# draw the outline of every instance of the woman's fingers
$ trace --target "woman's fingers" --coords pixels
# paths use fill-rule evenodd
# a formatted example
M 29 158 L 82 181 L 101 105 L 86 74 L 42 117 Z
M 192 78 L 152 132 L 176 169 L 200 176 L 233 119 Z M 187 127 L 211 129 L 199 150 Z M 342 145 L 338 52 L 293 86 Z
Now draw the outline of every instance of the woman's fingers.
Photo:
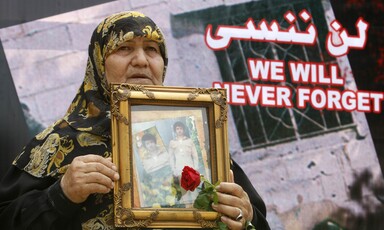
M 221 182 L 219 186 L 217 187 L 217 191 L 221 193 L 230 194 L 237 197 L 241 197 L 240 198 L 246 194 L 241 186 L 235 183 L 231 182 Z
M 219 212 L 223 215 L 221 220 L 231 229 L 243 229 L 244 225 L 247 220 L 252 220 L 253 216 L 253 209 L 251 204 L 247 193 L 243 189 L 240 185 L 234 183 L 228 182 L 222 182 L 217 188 L 218 200 L 218 204 L 213 204 L 212 207 L 215 211 Z
M 62 178 L 60 184 L 62 188 L 65 195 L 72 201 L 76 203 L 80 203 L 85 201 L 90 194 L 97 193 L 108 193 L 112 189 L 114 184 L 113 182 L 119 179 L 119 175 L 116 167 L 112 162 L 110 158 L 104 158 L 100 156 L 91 154 L 83 156 L 76 157 L 69 166 L 67 171 Z
M 221 221 L 227 225 L 228 229 L 236 230 L 239 229 L 244 229 L 244 225 L 245 225 L 244 219 L 239 221 L 237 221 L 225 216 L 222 216 L 221 219 Z

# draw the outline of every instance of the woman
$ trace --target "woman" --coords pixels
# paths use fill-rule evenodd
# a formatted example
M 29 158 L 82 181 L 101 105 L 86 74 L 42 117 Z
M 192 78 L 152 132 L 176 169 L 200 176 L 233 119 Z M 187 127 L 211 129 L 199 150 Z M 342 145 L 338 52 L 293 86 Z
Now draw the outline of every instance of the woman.
M 88 51 L 88 61 L 84 80 L 66 115 L 34 138 L 16 159 L 0 185 L 0 229 L 113 229 L 113 184 L 119 177 L 116 167 L 111 161 L 110 106 L 108 83 L 115 82 L 148 85 L 162 85 L 164 78 L 168 60 L 163 34 L 151 19 L 138 12 L 122 12 L 108 17 L 96 28 L 92 36 Z M 259 229 L 269 229 L 265 216 L 265 205 L 241 169 L 233 162 L 234 182 L 222 182 L 219 189 L 219 204 L 212 207 L 223 215 L 222 220 L 230 229 L 244 229 L 246 221 L 251 221 Z

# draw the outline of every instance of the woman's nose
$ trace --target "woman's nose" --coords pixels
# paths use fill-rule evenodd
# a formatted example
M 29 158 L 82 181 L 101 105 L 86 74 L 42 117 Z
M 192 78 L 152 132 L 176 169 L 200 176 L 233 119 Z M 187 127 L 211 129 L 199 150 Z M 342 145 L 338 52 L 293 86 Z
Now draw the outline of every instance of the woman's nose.
M 140 49 L 136 49 L 134 55 L 132 62 L 133 67 L 134 66 L 138 66 L 145 67 L 148 65 L 148 61 L 144 50 L 143 48 L 138 48 Z

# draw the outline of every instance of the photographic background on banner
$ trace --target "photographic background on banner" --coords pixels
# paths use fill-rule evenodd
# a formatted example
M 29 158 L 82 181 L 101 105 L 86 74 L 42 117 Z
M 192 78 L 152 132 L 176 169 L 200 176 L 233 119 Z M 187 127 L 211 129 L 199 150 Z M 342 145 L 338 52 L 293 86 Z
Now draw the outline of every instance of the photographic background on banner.
M 88 42 L 92 30 L 105 15 L 122 10 L 137 10 L 151 16 L 162 28 L 166 36 L 170 59 L 165 85 L 211 87 L 214 83 L 229 90 L 228 136 L 232 158 L 240 164 L 267 205 L 268 219 L 272 229 L 314 229 L 330 224 L 351 229 L 381 229 L 384 225 L 379 217 L 383 212 L 381 197 L 383 193 L 382 173 L 384 154 L 383 103 L 372 98 L 349 109 L 341 101 L 344 92 L 364 98 L 371 92 L 378 95 L 384 91 L 383 71 L 384 45 L 383 21 L 384 9 L 382 1 L 336 1 L 332 0 L 274 1 L 267 0 L 253 1 L 234 0 L 229 2 L 213 1 L 168 1 L 149 4 L 138 0 L 119 0 L 0 29 L 0 36 L 5 61 L 0 68 L 9 70 L 8 79 L 15 92 L 11 98 L 24 112 L 31 136 L 63 116 L 84 75 L 83 70 L 86 62 Z M 282 32 L 293 26 L 303 33 L 312 23 L 316 29 L 316 39 L 310 45 L 232 39 L 227 49 L 215 51 L 209 48 L 206 42 L 206 28 L 211 23 L 213 36 L 220 25 L 244 28 L 251 17 L 256 26 L 264 19 L 267 26 L 275 21 Z M 352 36 L 358 36 L 357 21 L 361 17 L 368 23 L 366 44 L 363 49 L 350 49 L 347 54 L 334 57 L 327 52 L 326 39 L 330 32 L 337 35 L 331 24 L 335 19 Z M 205 128 L 199 129 L 199 120 L 189 123 L 186 115 L 173 115 L 190 127 L 197 127 L 197 140 L 191 130 L 190 135 L 196 144 L 197 152 L 200 145 L 204 168 L 210 169 L 209 150 Z M 173 138 L 172 125 L 176 120 L 169 121 L 165 133 L 155 124 L 146 125 L 136 132 L 140 136 L 147 132 L 156 134 L 158 146 L 165 145 L 164 150 Z M 25 143 L 26 139 L 13 148 L 3 148 L 2 158 L 7 156 L 7 161 L 2 161 L 0 169 L 6 169 Z M 305 71 L 321 71 L 324 65 L 324 73 L 331 72 L 334 80 L 328 84 L 325 79 L 316 82 Z M 10 143 L 11 132 L 22 131 L 14 128 L 11 121 L 4 124 L 4 142 Z M 323 104 L 331 93 L 335 97 L 331 105 Z M 300 12 L 306 12 L 312 17 L 307 21 L 303 21 Z M 5 113 L 13 114 L 13 107 L 6 106 Z M 291 16 L 297 17 L 295 22 L 288 21 Z

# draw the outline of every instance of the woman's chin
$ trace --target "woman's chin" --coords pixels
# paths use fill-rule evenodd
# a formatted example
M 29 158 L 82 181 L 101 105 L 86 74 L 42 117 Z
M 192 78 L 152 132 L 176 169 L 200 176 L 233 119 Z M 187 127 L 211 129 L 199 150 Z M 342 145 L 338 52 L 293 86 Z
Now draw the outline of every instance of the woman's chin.
M 143 85 L 154 85 L 154 83 L 151 79 L 145 78 L 131 78 L 129 79 L 124 83 L 132 84 Z

